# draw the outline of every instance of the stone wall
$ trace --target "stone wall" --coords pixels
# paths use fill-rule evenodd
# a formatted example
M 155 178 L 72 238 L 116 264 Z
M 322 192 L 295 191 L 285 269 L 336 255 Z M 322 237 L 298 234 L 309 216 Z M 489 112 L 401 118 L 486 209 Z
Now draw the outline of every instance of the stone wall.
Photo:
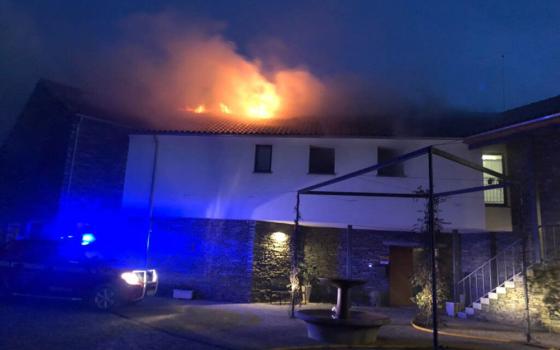
M 526 314 L 526 306 L 524 288 L 524 281 L 522 277 L 516 277 L 513 282 L 514 288 L 505 288 L 505 294 L 497 294 L 497 299 L 489 299 L 489 304 L 482 304 L 482 310 L 475 310 L 476 319 L 514 325 L 522 327 L 526 327 L 527 323 Z M 556 332 L 560 332 L 560 319 L 552 317 L 551 316 L 544 299 L 545 295 L 545 290 L 529 282 L 529 305 L 531 325 L 533 329 L 539 329 L 543 328 Z M 529 281 L 531 281 L 532 271 L 528 270 Z
M 162 293 L 170 293 L 170 288 L 180 288 L 193 290 L 196 298 L 235 302 L 250 302 L 252 297 L 253 248 L 255 233 L 255 222 L 239 220 L 219 220 L 176 218 L 158 218 L 154 222 L 151 244 L 150 263 L 160 272 Z
M 114 125 L 86 118 L 76 120 L 74 127 L 73 137 L 78 139 L 69 147 L 64 176 L 64 182 L 62 187 L 61 212 L 68 217 L 86 221 L 89 215 L 94 219 L 100 216 L 120 209 L 124 184 L 128 146 L 128 130 Z
M 556 127 L 545 128 L 511 140 L 507 142 L 508 154 L 508 174 L 519 183 L 511 189 L 512 223 L 515 231 L 531 233 L 532 190 L 536 187 L 540 201 L 540 208 L 543 225 L 560 224 L 560 183 L 558 179 L 560 175 L 560 156 L 558 152 L 560 148 L 560 130 Z
M 293 225 L 291 225 L 256 221 L 253 254 L 253 272 L 252 301 L 261 302 L 265 302 L 277 299 L 277 291 L 288 290 L 289 279 L 291 268 L 291 257 L 290 240 L 293 234 Z
M 354 303 L 367 305 L 376 304 L 384 304 L 388 302 L 389 283 L 388 274 L 390 266 L 385 264 L 389 261 L 390 246 L 420 247 L 425 237 L 421 234 L 410 232 L 392 232 L 354 229 L 349 231 L 345 228 L 332 228 L 301 226 L 300 231 L 300 252 L 303 252 L 303 260 L 308 267 L 316 270 L 316 277 L 342 277 L 366 280 L 366 284 L 353 290 L 352 298 Z M 267 301 L 267 288 L 272 285 L 281 288 L 289 282 L 290 264 L 289 250 L 287 246 L 280 249 L 277 244 L 270 238 L 271 233 L 278 231 L 285 232 L 289 237 L 293 231 L 293 225 L 264 223 L 258 222 L 256 228 L 254 255 L 253 294 L 253 301 Z M 315 282 L 312 288 L 311 301 L 333 302 L 336 297 L 336 290 L 328 285 L 320 285 Z M 440 240 L 443 248 L 450 247 L 450 235 L 441 235 Z M 445 259 L 450 260 L 450 254 L 443 254 Z M 449 249 L 443 249 L 446 253 Z

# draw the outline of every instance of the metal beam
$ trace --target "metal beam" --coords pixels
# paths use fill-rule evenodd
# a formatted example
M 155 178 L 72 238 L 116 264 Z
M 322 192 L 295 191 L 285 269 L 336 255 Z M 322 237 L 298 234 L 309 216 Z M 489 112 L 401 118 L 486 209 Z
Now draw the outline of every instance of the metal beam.
M 329 185 L 344 181 L 348 179 L 384 168 L 397 164 L 398 164 L 410 159 L 416 158 L 427 153 L 433 147 L 429 146 L 403 155 L 383 163 L 379 163 L 373 166 L 368 167 L 343 175 L 330 180 L 326 181 L 298 190 L 298 193 L 303 194 L 310 191 Z
M 505 180 L 510 179 L 503 174 L 497 172 L 470 161 L 463 159 L 445 151 L 435 148 L 432 148 L 434 154 L 454 162 L 478 171 L 484 173 L 492 175 L 500 179 Z
M 496 189 L 500 188 L 504 188 L 510 184 L 508 183 L 504 183 L 500 184 L 483 186 L 480 186 L 467 188 L 455 190 L 443 192 L 438 193 L 434 194 L 434 197 L 442 197 L 462 194 L 482 191 Z
M 351 196 L 374 197 L 385 197 L 406 198 L 427 198 L 428 196 L 427 194 L 417 193 L 388 193 L 366 192 L 355 192 L 333 191 L 307 191 L 300 194 L 307 195 L 321 195 L 344 196 Z

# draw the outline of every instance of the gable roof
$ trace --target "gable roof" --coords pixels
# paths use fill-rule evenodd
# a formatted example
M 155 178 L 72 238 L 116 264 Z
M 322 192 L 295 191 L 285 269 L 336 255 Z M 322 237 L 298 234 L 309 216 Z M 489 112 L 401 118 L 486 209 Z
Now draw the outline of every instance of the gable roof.
M 412 113 L 408 115 L 374 115 L 343 117 L 316 117 L 247 121 L 181 112 L 171 114 L 159 115 L 155 119 L 127 112 L 97 95 L 70 86 L 43 79 L 38 82 L 37 88 L 47 89 L 52 97 L 62 102 L 71 113 L 126 126 L 133 129 L 134 133 L 145 134 L 161 133 L 168 134 L 196 134 L 296 136 L 325 137 L 354 137 L 358 138 L 379 137 L 448 138 L 462 138 L 491 128 L 501 121 L 501 117 L 495 114 L 452 111 L 428 113 Z
M 464 142 L 474 147 L 479 147 L 485 144 L 494 142 L 508 137 L 540 128 L 560 126 L 560 95 L 554 97 L 532 103 L 509 110 L 501 114 L 496 120 L 494 127 L 472 135 L 466 138 Z

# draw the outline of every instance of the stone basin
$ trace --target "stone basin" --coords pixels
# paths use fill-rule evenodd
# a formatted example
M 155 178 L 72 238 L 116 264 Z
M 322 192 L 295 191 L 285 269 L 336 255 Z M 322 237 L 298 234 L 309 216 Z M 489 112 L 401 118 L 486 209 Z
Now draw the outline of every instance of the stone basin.
M 375 343 L 378 333 L 380 327 L 391 322 L 386 315 L 370 312 L 354 311 L 350 311 L 349 318 L 345 319 L 334 319 L 332 311 L 323 309 L 310 309 L 308 310 L 301 310 L 296 312 L 296 317 L 306 322 L 308 333 L 308 337 L 317 340 L 332 343 L 354 345 L 370 345 Z

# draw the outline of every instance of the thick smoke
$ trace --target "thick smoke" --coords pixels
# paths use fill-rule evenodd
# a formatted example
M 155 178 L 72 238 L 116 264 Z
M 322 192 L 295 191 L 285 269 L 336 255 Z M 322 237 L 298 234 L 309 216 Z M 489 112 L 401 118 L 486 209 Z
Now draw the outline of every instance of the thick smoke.
M 166 117 L 176 123 L 186 116 L 198 116 L 195 112 L 201 112 L 200 117 L 214 115 L 219 117 L 255 121 L 261 119 L 248 116 L 248 111 L 255 106 L 265 105 L 274 116 L 273 121 L 292 117 L 329 118 L 390 118 L 396 116 L 421 118 L 446 110 L 445 102 L 431 96 L 415 97 L 403 96 L 400 89 L 389 84 L 366 81 L 361 77 L 344 74 L 336 76 L 316 76 L 311 67 L 299 66 L 286 66 L 281 60 L 282 52 L 276 57 L 270 48 L 283 47 L 273 40 L 270 45 L 259 43 L 265 48 L 261 57 L 257 46 L 251 47 L 252 56 L 242 55 L 238 47 L 224 36 L 226 27 L 224 23 L 178 17 L 168 12 L 158 14 L 133 15 L 121 24 L 120 33 L 112 42 L 97 50 L 97 56 L 86 58 L 80 57 L 75 60 L 86 63 L 78 70 L 83 74 L 77 86 L 96 92 L 113 106 L 117 106 L 130 114 L 143 117 L 149 124 L 164 125 Z
M 321 103 L 326 89 L 323 83 L 307 69 L 299 67 L 263 70 L 264 64 L 257 58 L 250 59 L 240 54 L 234 43 L 227 41 L 222 34 L 223 25 L 211 22 L 193 21 L 186 25 L 168 13 L 155 16 L 134 16 L 123 24 L 123 35 L 115 40 L 96 60 L 98 64 L 85 70 L 84 81 L 88 89 L 110 96 L 113 104 L 117 103 L 133 113 L 160 118 L 167 116 L 197 111 L 229 117 L 247 117 L 246 111 L 261 105 L 271 109 L 276 119 L 317 114 L 321 108 Z

